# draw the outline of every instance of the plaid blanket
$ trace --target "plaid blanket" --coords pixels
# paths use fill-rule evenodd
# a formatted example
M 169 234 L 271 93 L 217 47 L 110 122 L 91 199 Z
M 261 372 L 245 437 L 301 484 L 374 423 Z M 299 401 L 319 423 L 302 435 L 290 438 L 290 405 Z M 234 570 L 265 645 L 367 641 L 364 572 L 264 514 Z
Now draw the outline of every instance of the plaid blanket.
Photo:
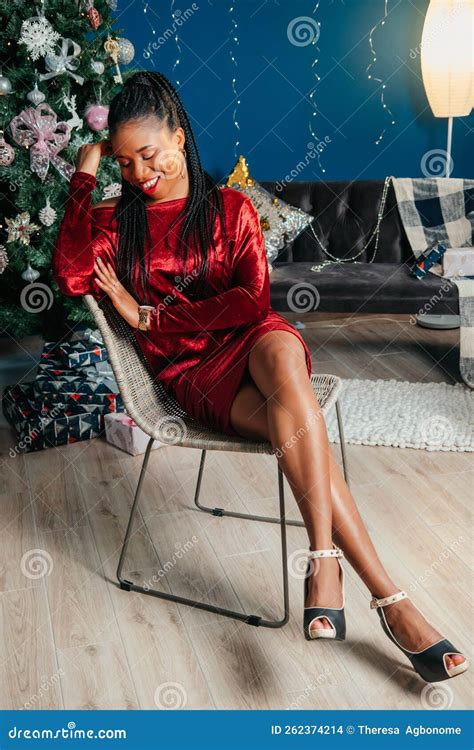
M 419 256 L 429 246 L 440 241 L 450 247 L 474 246 L 474 180 L 455 178 L 392 178 L 400 215 L 402 222 L 415 257 Z M 474 278 L 454 278 L 450 280 L 458 286 L 461 324 L 460 339 L 460 369 L 463 380 L 469 387 L 474 388 Z M 432 268 L 433 273 L 440 269 Z

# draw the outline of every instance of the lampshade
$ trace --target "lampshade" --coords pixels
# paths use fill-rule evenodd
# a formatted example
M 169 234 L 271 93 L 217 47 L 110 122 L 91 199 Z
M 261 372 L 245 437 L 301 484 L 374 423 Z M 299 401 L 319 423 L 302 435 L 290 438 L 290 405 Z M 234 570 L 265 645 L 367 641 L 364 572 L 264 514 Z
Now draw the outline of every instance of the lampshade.
M 435 117 L 455 117 L 468 115 L 474 104 L 474 0 L 431 0 L 426 14 L 421 43 L 421 65 L 423 81 L 430 106 Z

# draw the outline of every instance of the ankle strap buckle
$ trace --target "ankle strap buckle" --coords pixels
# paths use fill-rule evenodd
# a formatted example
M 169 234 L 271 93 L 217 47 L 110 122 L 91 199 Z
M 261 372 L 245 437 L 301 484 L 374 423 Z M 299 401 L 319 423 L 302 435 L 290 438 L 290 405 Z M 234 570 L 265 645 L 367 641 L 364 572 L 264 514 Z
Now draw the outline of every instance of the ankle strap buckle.
M 309 550 L 308 557 L 310 559 L 328 557 L 333 557 L 340 558 L 344 557 L 343 551 L 335 545 L 333 549 L 315 550 Z
M 383 607 L 390 604 L 397 602 L 408 597 L 407 593 L 402 590 L 392 595 L 384 598 L 378 599 L 374 596 L 372 598 L 370 602 L 370 608 L 375 609 L 379 607 Z

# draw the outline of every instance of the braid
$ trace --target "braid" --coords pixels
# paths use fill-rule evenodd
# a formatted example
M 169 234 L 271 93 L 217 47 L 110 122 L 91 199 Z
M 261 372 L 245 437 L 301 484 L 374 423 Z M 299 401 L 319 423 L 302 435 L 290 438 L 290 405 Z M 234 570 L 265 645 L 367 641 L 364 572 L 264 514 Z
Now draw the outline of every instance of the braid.
M 173 133 L 180 126 L 185 133 L 186 160 L 189 179 L 189 195 L 185 205 L 170 226 L 169 231 L 183 218 L 177 244 L 184 250 L 184 265 L 187 261 L 189 246 L 200 249 L 202 261 L 198 277 L 194 289 L 188 288 L 188 295 L 198 297 L 202 294 L 206 295 L 206 278 L 209 267 L 209 249 L 215 248 L 214 225 L 218 213 L 224 233 L 227 239 L 223 200 L 219 186 L 203 168 L 190 120 L 173 85 L 162 73 L 148 71 L 142 71 L 129 76 L 121 91 L 111 100 L 108 119 L 109 135 L 113 134 L 122 123 L 152 115 L 165 122 Z M 117 271 L 122 282 L 129 292 L 136 294 L 140 285 L 143 300 L 149 302 L 148 282 L 150 269 L 151 241 L 144 193 L 131 183 L 122 178 L 122 193 L 115 210 L 118 227 Z

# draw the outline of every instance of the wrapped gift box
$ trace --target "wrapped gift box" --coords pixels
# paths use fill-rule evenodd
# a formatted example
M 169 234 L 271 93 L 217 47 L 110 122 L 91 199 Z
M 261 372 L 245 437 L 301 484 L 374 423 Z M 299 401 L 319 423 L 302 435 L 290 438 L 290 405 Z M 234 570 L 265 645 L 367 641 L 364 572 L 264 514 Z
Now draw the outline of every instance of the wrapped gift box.
M 81 367 L 108 360 L 107 352 L 102 340 L 99 330 L 94 330 L 87 328 L 73 333 L 69 341 L 63 343 L 58 346 L 58 352 L 59 356 L 68 368 L 72 368 Z
M 105 362 L 95 363 L 86 367 L 78 367 L 65 369 L 63 361 L 57 355 L 57 347 L 53 344 L 46 344 L 39 364 L 37 376 L 34 382 L 35 397 L 40 400 L 52 394 L 59 395 L 63 401 L 72 400 L 79 402 L 86 402 L 85 396 L 93 396 L 90 400 L 95 401 L 98 396 L 118 395 L 118 387 L 109 363 Z
M 107 414 L 104 419 L 106 439 L 110 443 L 132 455 L 137 455 L 145 452 L 149 441 L 149 436 L 137 425 L 133 419 L 126 414 Z M 165 444 L 155 440 L 152 446 L 152 450 L 160 447 Z
M 47 406 L 49 406 L 61 403 L 69 405 L 75 403 L 82 406 L 92 405 L 100 406 L 104 413 L 123 412 L 125 408 L 120 394 L 111 393 L 105 394 L 95 394 L 87 395 L 83 393 L 73 393 L 66 394 L 59 392 L 50 392 L 41 394 L 41 401 Z M 39 398 L 36 392 L 34 397 Z
M 71 406 L 66 408 L 58 404 L 51 409 L 36 400 L 34 395 L 33 382 L 6 387 L 2 399 L 3 411 L 7 420 L 16 429 L 18 443 L 11 450 L 20 453 L 26 453 L 44 448 L 67 444 L 98 437 L 103 431 L 103 415 L 98 406 L 95 410 L 83 411 L 77 411 L 78 407 Z
M 474 247 L 463 247 L 459 248 L 451 248 L 447 249 L 443 256 L 443 276 L 448 278 L 455 277 L 470 277 L 474 276 Z
M 434 265 L 440 262 L 444 255 L 447 249 L 445 245 L 439 242 L 437 245 L 427 248 L 416 260 L 412 267 L 412 275 L 419 279 L 422 279 Z

